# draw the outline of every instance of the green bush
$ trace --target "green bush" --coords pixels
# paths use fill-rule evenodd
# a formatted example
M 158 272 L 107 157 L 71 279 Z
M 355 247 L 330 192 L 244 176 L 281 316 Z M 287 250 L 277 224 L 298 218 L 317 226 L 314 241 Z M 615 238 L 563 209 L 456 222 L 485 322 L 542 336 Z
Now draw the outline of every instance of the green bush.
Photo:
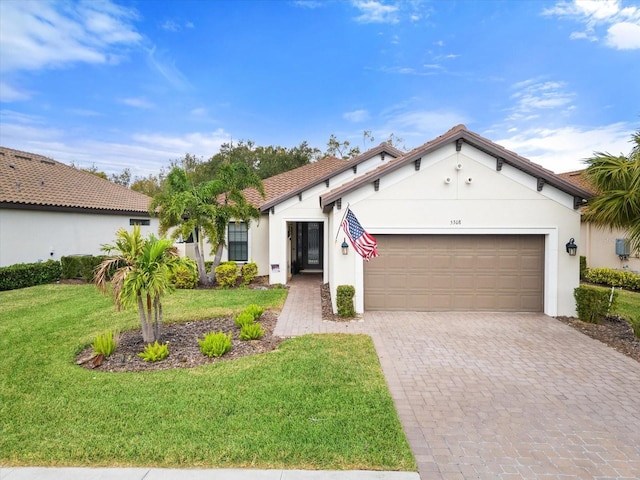
M 197 264 L 192 260 L 182 256 L 177 262 L 177 264 L 172 271 L 170 275 L 170 282 L 178 289 L 193 289 L 197 287 L 198 283 L 198 277 Z
M 229 332 L 228 336 L 221 331 L 216 333 L 212 332 L 205 335 L 202 340 L 198 338 L 198 342 L 202 353 L 209 357 L 219 357 L 231 350 L 232 346 L 231 340 L 232 336 Z
M 611 292 L 598 288 L 586 285 L 582 285 L 574 290 L 574 297 L 576 301 L 576 307 L 579 319 L 585 322 L 594 323 L 599 323 L 607 314 L 611 310 L 615 309 L 618 292 L 614 291 L 611 306 L 609 303 L 611 296 Z
M 49 260 L 45 262 L 22 264 L 18 264 L 5 267 L 0 267 L 0 291 L 10 290 L 24 288 L 37 285 L 51 283 L 61 280 L 61 265 L 59 261 Z
M 243 311 L 243 313 L 247 313 L 251 315 L 255 321 L 256 320 L 260 318 L 260 317 L 264 312 L 264 308 L 256 304 L 251 304 L 246 307 Z
M 257 264 L 253 262 L 250 262 L 243 265 L 241 269 L 241 274 L 243 278 L 243 285 L 245 286 L 250 284 L 256 277 L 258 272 L 258 268 Z
M 579 275 L 581 280 L 584 280 L 587 272 L 588 270 L 587 265 L 587 261 L 586 256 L 580 256 L 580 262 L 579 267 L 580 271 Z
M 147 344 L 143 352 L 137 354 L 145 361 L 152 362 L 159 361 L 165 359 L 169 354 L 168 343 L 161 344 L 157 341 L 153 344 Z
M 234 262 L 225 262 L 216 267 L 215 272 L 216 281 L 222 288 L 226 289 L 235 286 L 236 281 L 238 276 L 238 265 Z
M 355 293 L 355 287 L 350 285 L 341 285 L 337 287 L 337 305 L 338 315 L 341 317 L 351 318 L 355 316 L 355 310 L 353 300 Z
M 116 349 L 119 341 L 119 336 L 118 332 L 107 331 L 99 335 L 98 335 L 92 345 L 95 354 L 101 354 L 108 358 Z
M 640 291 L 640 274 L 633 273 L 625 270 L 619 270 L 608 268 L 589 268 L 585 275 L 585 280 L 591 283 L 624 288 L 630 290 Z
M 63 256 L 60 261 L 62 269 L 62 278 L 67 279 L 83 278 L 85 281 L 89 282 L 93 281 L 93 278 L 96 267 L 104 260 L 105 256 L 79 255 L 71 255 L 69 256 Z
M 262 338 L 265 332 L 261 325 L 258 323 L 254 323 L 252 324 L 246 325 L 241 328 L 240 336 L 240 340 L 246 341 L 247 340 L 256 340 Z
M 253 324 L 255 319 L 253 314 L 250 313 L 246 311 L 242 311 L 234 320 L 234 321 L 239 328 L 243 328 L 244 326 Z

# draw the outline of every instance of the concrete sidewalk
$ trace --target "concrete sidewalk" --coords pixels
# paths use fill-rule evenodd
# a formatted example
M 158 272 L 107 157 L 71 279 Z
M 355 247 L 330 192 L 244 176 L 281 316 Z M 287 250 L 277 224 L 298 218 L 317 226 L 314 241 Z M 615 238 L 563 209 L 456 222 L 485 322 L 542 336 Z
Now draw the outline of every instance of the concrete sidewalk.
M 145 468 L 56 468 L 34 467 L 0 467 L 0 480 L 150 480 L 420 480 L 418 473 L 412 472 L 345 471 L 274 470 L 232 469 L 167 469 Z

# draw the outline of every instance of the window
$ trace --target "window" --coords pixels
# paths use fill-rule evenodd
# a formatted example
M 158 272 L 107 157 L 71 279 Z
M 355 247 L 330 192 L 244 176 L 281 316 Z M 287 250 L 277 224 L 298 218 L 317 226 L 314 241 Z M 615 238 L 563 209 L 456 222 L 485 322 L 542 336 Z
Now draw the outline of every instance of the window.
M 246 223 L 233 223 L 235 222 L 229 224 L 228 229 L 228 243 L 229 261 L 248 261 L 248 233 Z
M 150 220 L 148 219 L 130 219 L 130 226 L 136 225 L 145 226 L 149 226 L 150 224 Z

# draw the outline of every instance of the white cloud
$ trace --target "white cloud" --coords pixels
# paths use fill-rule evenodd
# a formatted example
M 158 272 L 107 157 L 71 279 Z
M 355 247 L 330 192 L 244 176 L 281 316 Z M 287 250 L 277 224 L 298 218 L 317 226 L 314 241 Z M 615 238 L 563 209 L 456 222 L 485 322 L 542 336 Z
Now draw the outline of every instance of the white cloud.
M 536 78 L 516 83 L 511 88 L 516 91 L 510 96 L 516 103 L 510 110 L 511 111 L 510 120 L 530 120 L 537 117 L 541 110 L 567 111 L 572 109 L 571 103 L 576 95 L 572 92 L 568 92 L 566 83 L 555 81 L 546 81 Z
M 604 37 L 606 46 L 617 49 L 640 49 L 640 10 L 637 6 L 621 7 L 621 0 L 573 0 L 572 2 L 562 1 L 550 8 L 543 10 L 542 15 L 562 17 L 570 19 L 583 25 L 584 31 L 571 32 L 570 39 L 586 39 L 595 42 Z
M 621 122 L 603 126 L 589 127 L 569 126 L 557 129 L 535 128 L 529 129 L 508 137 L 493 140 L 498 144 L 544 167 L 557 173 L 576 170 L 585 168 L 583 160 L 592 156 L 596 151 L 606 151 L 615 155 L 621 154 L 628 155 L 631 146 L 630 141 L 633 129 L 628 123 Z
M 640 49 L 640 24 L 635 24 L 627 22 L 621 22 L 611 26 L 607 32 L 607 44 L 620 50 L 635 49 Z
M 469 122 L 469 118 L 465 115 L 455 111 L 431 110 L 408 110 L 401 106 L 398 108 L 393 108 L 384 115 L 387 119 L 385 126 L 381 129 L 381 133 L 376 132 L 376 136 L 381 138 L 387 136 L 392 133 L 399 137 L 403 138 L 408 145 L 418 145 L 430 140 L 447 131 L 456 125 Z
M 323 2 L 314 0 L 297 0 L 292 3 L 296 6 L 304 8 L 313 9 L 319 8 L 323 6 L 324 6 Z
M 31 98 L 31 93 L 26 91 L 15 88 L 5 82 L 0 82 L 0 102 L 12 102 L 24 100 Z
M 208 115 L 208 111 L 206 108 L 202 107 L 197 107 L 199 108 L 195 108 L 190 111 L 190 115 L 197 117 L 204 117 Z
M 142 98 L 124 98 L 119 100 L 120 103 L 133 107 L 141 109 L 149 109 L 154 107 L 154 105 L 146 100 Z
M 343 114 L 343 118 L 351 122 L 357 123 L 362 122 L 368 120 L 370 117 L 368 110 L 360 109 L 351 112 L 347 112 Z
M 150 66 L 155 70 L 168 82 L 175 88 L 183 91 L 191 88 L 191 84 L 187 78 L 182 73 L 175 64 L 175 61 L 169 58 L 162 52 L 157 51 L 155 46 L 148 51 L 147 59 Z
M 0 67 L 4 73 L 19 70 L 36 70 L 46 68 L 54 68 L 78 62 L 85 63 L 107 63 L 120 54 L 119 47 L 139 43 L 142 38 L 135 30 L 131 22 L 137 17 L 133 10 L 115 5 L 108 1 L 96 2 L 55 4 L 47 2 L 15 1 L 0 2 L 0 40 L 2 60 Z
M 399 22 L 398 12 L 399 8 L 395 5 L 387 5 L 381 2 L 373 0 L 357 0 L 352 3 L 362 14 L 355 18 L 355 20 L 360 23 L 388 23 L 395 24 Z
M 194 28 L 194 24 L 192 22 L 188 22 L 180 23 L 172 19 L 168 19 L 163 22 L 160 26 L 161 29 L 171 32 L 179 32 L 183 30 L 183 28 L 190 29 Z

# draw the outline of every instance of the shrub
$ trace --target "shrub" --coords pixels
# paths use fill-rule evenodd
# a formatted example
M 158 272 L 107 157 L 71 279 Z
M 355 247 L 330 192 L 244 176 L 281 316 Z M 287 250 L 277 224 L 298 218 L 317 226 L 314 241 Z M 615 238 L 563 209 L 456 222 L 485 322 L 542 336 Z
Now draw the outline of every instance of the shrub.
M 226 289 L 235 286 L 236 281 L 238 276 L 238 265 L 234 262 L 225 262 L 216 267 L 215 272 L 216 280 L 221 287 Z
M 256 277 L 258 272 L 258 268 L 257 264 L 253 262 L 250 262 L 243 265 L 241 269 L 241 274 L 243 278 L 243 285 L 245 286 L 250 284 Z
M 640 274 L 633 273 L 625 270 L 619 270 L 608 268 L 591 268 L 586 272 L 585 279 L 589 282 L 609 286 L 621 287 L 626 289 L 640 291 Z
M 59 261 L 49 260 L 45 262 L 22 264 L 18 264 L 0 268 L 0 291 L 10 290 L 24 288 L 37 285 L 51 283 L 60 280 L 61 276 L 61 265 Z
M 62 269 L 62 278 L 67 279 L 82 278 L 89 283 L 93 280 L 95 270 L 98 265 L 104 260 L 105 256 L 79 255 L 71 255 L 69 256 L 63 256 L 60 261 Z
M 251 315 L 255 321 L 256 320 L 260 318 L 260 317 L 264 312 L 264 308 L 256 304 L 252 304 L 248 306 L 243 310 L 243 313 L 247 313 Z
M 348 317 L 350 318 L 355 316 L 355 310 L 353 302 L 353 298 L 355 294 L 355 287 L 350 285 L 341 285 L 337 287 L 337 300 L 336 298 L 338 314 L 341 317 Z
M 197 265 L 193 260 L 183 257 L 176 262 L 177 263 L 170 275 L 170 280 L 177 289 L 193 289 L 197 287 L 198 283 L 198 276 Z
M 240 340 L 246 341 L 247 340 L 256 340 L 261 338 L 265 333 L 263 327 L 258 323 L 254 323 L 252 324 L 246 325 L 241 328 L 240 336 Z
M 169 354 L 168 343 L 161 344 L 157 341 L 153 344 L 147 344 L 143 352 L 137 354 L 145 361 L 152 362 L 159 361 L 165 359 Z
M 579 319 L 586 322 L 593 323 L 599 323 L 602 318 L 606 316 L 610 308 L 609 302 L 612 293 L 604 289 L 583 285 L 574 290 L 574 297 L 576 301 L 576 306 Z M 612 298 L 611 309 L 615 308 L 618 292 L 615 291 Z
M 253 315 L 245 310 L 245 311 L 241 312 L 234 320 L 234 321 L 239 328 L 243 328 L 244 326 L 253 324 L 255 319 Z
M 580 262 L 579 267 L 580 271 L 579 275 L 581 280 L 585 280 L 586 274 L 588 270 L 587 265 L 587 261 L 586 256 L 580 256 Z
M 119 341 L 119 336 L 118 332 L 107 331 L 97 336 L 92 346 L 95 354 L 101 354 L 108 358 L 116 349 Z
M 228 336 L 221 331 L 216 333 L 211 332 L 205 335 L 202 340 L 198 339 L 198 342 L 202 353 L 209 357 L 219 357 L 231 350 L 232 346 L 231 340 L 232 336 L 229 332 Z

